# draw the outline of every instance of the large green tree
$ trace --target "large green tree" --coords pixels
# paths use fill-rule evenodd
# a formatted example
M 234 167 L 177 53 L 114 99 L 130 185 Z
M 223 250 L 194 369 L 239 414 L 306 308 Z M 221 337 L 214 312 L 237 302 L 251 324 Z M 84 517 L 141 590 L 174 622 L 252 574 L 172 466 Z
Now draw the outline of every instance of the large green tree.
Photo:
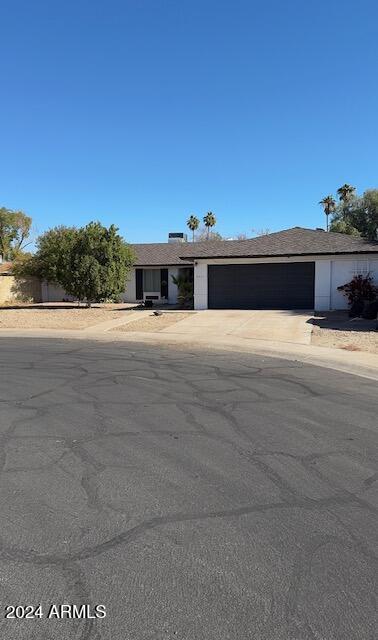
M 378 240 L 378 189 L 372 189 L 364 192 L 362 196 L 353 196 L 341 201 L 336 210 L 330 226 L 330 230 L 347 233 L 354 235 L 359 235 L 369 240 Z
M 34 275 L 51 283 L 59 284 L 64 288 L 69 285 L 71 278 L 71 264 L 74 247 L 79 231 L 79 230 L 73 227 L 59 226 L 49 230 L 37 238 L 36 243 L 37 250 L 35 254 L 27 257 L 25 260 L 17 261 L 14 268 L 16 273 L 23 275 Z
M 89 307 L 92 302 L 99 302 L 118 298 L 125 288 L 128 272 L 134 261 L 134 253 L 117 232 L 117 228 L 112 224 L 108 229 L 97 222 L 92 222 L 82 228 L 58 227 L 50 230 L 37 239 L 37 253 L 19 266 L 18 274 L 23 275 L 28 274 L 37 276 L 50 282 L 54 282 L 62 286 L 66 292 L 81 301 L 85 300 Z
M 22 250 L 25 246 L 26 242 L 30 235 L 32 219 L 23 212 L 11 210 L 1 206 L 0 211 L 0 257 L 4 260 L 13 260 Z
M 357 237 L 361 236 L 360 232 L 350 224 L 341 218 L 333 218 L 329 227 L 329 231 L 333 232 L 346 234 L 351 235 Z
M 97 222 L 93 222 L 79 230 L 73 249 L 72 258 L 72 279 L 69 292 L 79 298 L 97 302 L 109 299 L 116 299 L 124 291 L 128 272 L 134 261 L 135 257 L 131 249 L 117 233 L 118 229 L 112 224 L 108 229 Z

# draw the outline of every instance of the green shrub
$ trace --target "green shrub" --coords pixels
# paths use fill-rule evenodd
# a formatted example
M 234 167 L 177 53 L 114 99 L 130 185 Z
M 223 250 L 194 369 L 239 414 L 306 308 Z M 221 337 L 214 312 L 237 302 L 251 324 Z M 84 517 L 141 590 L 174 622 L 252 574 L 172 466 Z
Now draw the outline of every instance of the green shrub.
M 194 289 L 194 283 L 189 277 L 185 276 L 180 276 L 176 277 L 172 275 L 172 279 L 173 283 L 177 286 L 178 290 L 178 303 L 180 308 L 189 309 L 193 309 Z

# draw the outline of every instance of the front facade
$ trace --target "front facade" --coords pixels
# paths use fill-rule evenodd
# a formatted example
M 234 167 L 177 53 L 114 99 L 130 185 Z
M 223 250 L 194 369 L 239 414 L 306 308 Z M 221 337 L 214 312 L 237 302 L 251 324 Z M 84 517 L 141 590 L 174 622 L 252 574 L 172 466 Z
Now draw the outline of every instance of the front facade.
M 378 242 L 372 242 L 342 234 L 296 227 L 291 229 L 248 240 L 237 241 L 181 242 L 158 243 L 133 245 L 136 258 L 134 267 L 130 272 L 122 299 L 126 302 L 139 302 L 145 300 L 152 300 L 159 304 L 177 304 L 178 290 L 174 280 L 180 277 L 194 279 L 194 308 L 198 310 L 205 309 L 290 309 L 327 311 L 347 308 L 347 300 L 337 288 L 359 274 L 371 274 L 378 287 Z M 43 301 L 64 300 L 64 292 L 55 286 L 43 284 Z

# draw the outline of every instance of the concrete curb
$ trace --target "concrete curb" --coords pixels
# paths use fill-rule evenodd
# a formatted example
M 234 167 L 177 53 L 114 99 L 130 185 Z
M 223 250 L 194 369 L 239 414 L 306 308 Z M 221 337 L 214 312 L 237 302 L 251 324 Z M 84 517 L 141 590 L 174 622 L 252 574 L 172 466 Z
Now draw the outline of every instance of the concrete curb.
M 167 332 L 138 332 L 128 333 L 105 329 L 96 331 L 92 329 L 78 330 L 68 330 L 4 329 L 0 330 L 0 337 L 59 339 L 71 339 L 92 340 L 106 342 L 123 342 L 144 344 L 182 349 L 217 351 L 229 351 L 253 354 L 301 362 L 332 369 L 344 372 L 378 381 L 378 355 L 364 352 L 351 352 L 312 345 L 305 345 L 244 338 L 230 335 L 222 336 L 207 336 L 193 340 L 193 336 L 185 336 Z

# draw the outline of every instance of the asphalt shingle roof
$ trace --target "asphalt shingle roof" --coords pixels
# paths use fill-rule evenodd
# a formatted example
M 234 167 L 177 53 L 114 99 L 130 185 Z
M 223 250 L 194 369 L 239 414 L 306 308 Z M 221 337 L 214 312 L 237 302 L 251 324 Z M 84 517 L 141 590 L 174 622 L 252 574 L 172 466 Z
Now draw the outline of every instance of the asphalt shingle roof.
M 329 254 L 378 253 L 378 242 L 368 241 L 345 234 L 296 227 L 290 229 L 246 240 L 236 241 L 229 241 L 205 242 L 190 244 L 191 249 L 187 248 L 183 254 L 187 258 L 264 257 L 315 255 Z
M 290 256 L 346 254 L 371 253 L 378 253 L 378 242 L 367 241 L 361 238 L 357 238 L 344 234 L 295 227 L 290 229 L 246 240 L 224 241 L 210 241 L 190 243 L 157 243 L 132 245 L 137 258 L 135 266 L 167 266 L 191 264 L 191 260 L 198 258 L 276 257 Z
M 131 245 L 136 256 L 135 266 L 174 266 L 176 265 L 185 266 L 185 262 L 180 257 L 187 248 L 188 243 L 150 243 L 146 244 L 135 244 Z M 192 264 L 190 261 L 188 264 Z

